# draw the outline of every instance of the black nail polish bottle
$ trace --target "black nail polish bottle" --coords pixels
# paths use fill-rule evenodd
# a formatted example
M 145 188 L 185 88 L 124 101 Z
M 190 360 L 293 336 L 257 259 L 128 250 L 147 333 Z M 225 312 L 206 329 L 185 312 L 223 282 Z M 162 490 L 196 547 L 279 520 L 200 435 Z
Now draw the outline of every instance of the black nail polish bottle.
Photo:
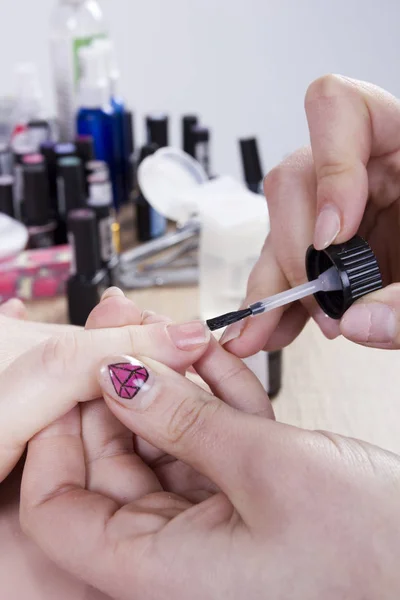
M 84 326 L 91 311 L 96 307 L 108 285 L 108 276 L 106 271 L 101 269 L 96 216 L 93 210 L 87 209 L 81 209 L 70 212 L 68 216 L 68 223 L 69 237 L 73 253 L 72 272 L 67 284 L 68 310 L 71 324 L 78 326 Z
M 89 192 L 88 207 L 95 212 L 97 223 L 100 254 L 102 268 L 107 271 L 110 286 L 118 285 L 119 281 L 119 261 L 118 250 L 120 246 L 120 242 L 118 238 L 119 232 L 119 228 L 115 216 L 115 212 L 113 204 L 112 187 L 108 178 L 103 174 L 89 176 Z
M 55 245 L 55 232 L 57 225 L 54 219 L 51 207 L 47 174 L 45 165 L 44 163 L 35 165 L 23 165 L 24 210 L 25 222 L 28 228 L 29 236 L 29 240 L 28 245 L 29 249 L 47 248 Z
M 82 179 L 84 183 L 86 196 L 87 198 L 89 195 L 89 185 L 87 181 L 86 165 L 95 158 L 94 147 L 94 142 L 93 137 L 89 136 L 78 136 L 75 142 L 77 155 L 81 161 L 82 175 Z
M 147 116 L 146 120 L 147 134 L 147 144 L 156 144 L 160 148 L 167 147 L 169 139 L 168 131 L 169 125 L 169 119 L 167 115 L 163 114 L 154 114 Z
M 182 144 L 183 151 L 195 158 L 195 150 L 193 136 L 192 131 L 194 127 L 198 125 L 198 117 L 195 115 L 185 115 L 182 119 L 182 137 L 183 135 Z
M 14 178 L 10 175 L 0 175 L 0 213 L 4 213 L 14 219 Z
M 209 178 L 210 176 L 210 131 L 208 128 L 196 125 L 192 128 L 191 133 L 193 141 L 194 149 L 194 157 L 203 167 Z
M 164 216 L 158 213 L 149 203 L 143 194 L 138 184 L 137 186 L 135 201 L 137 238 L 141 242 L 146 242 L 157 238 L 165 234 L 167 229 L 167 222 Z M 153 155 L 158 150 L 158 146 L 155 144 L 144 145 L 141 150 L 138 165 L 149 156 Z
M 58 218 L 57 239 L 60 244 L 67 244 L 67 219 L 69 212 L 86 206 L 86 200 L 82 172 L 82 165 L 79 158 L 73 156 L 59 159 L 57 163 L 57 180 Z

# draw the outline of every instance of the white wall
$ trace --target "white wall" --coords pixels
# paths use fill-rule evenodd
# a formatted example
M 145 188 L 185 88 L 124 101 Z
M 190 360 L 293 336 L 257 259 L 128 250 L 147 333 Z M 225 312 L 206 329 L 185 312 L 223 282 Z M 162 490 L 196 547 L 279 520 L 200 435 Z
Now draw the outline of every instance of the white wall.
M 238 172 L 239 164 L 236 140 L 238 136 L 257 133 L 260 137 L 266 167 L 271 167 L 290 151 L 307 142 L 307 132 L 302 100 L 309 83 L 324 72 L 338 72 L 375 82 L 400 96 L 400 1 L 394 0 L 199 0 L 102 0 L 115 39 L 124 76 L 122 91 L 136 111 L 138 138 L 143 136 L 142 115 L 149 110 L 167 110 L 174 118 L 174 141 L 178 142 L 178 116 L 185 111 L 199 111 L 214 133 L 214 172 Z M 0 0 L 0 94 L 9 91 L 13 63 L 29 59 L 39 64 L 43 84 L 52 106 L 47 39 L 48 16 L 55 0 Z

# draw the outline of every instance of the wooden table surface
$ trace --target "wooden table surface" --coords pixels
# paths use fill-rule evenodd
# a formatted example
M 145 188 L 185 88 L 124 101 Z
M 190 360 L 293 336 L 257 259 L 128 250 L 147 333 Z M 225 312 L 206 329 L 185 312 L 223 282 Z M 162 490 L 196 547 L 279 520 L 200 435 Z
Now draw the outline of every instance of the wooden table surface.
M 283 390 L 274 405 L 278 421 L 310 429 L 323 429 L 365 440 L 400 454 L 400 353 L 362 348 L 343 339 L 327 341 L 314 324 L 309 324 L 301 336 L 284 352 L 284 379 Z M 140 307 L 156 311 L 179 321 L 197 318 L 198 292 L 196 288 L 156 289 L 127 293 Z M 66 302 L 64 298 L 32 303 L 28 307 L 31 320 L 66 324 Z

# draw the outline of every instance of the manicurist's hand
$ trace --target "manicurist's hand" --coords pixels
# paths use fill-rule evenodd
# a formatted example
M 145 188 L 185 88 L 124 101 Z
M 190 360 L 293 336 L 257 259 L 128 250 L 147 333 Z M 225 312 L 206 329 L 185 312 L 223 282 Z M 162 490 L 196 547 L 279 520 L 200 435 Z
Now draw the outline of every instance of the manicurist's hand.
M 57 335 L 52 335 L 52 329 L 37 327 L 3 315 L 8 337 L 14 344 L 14 360 L 10 361 L 7 354 L 5 362 L 9 365 L 0 370 L 0 482 L 4 480 L 21 457 L 27 443 L 33 436 L 55 420 L 67 413 L 77 405 L 95 399 L 101 392 L 95 375 L 99 361 L 110 352 L 135 352 L 147 354 L 175 369 L 183 371 L 203 354 L 210 340 L 210 334 L 202 323 L 179 325 L 163 322 L 146 325 L 126 325 L 140 322 L 140 311 L 126 298 L 118 297 L 119 315 L 117 321 L 112 303 L 116 301 L 109 292 L 91 316 L 87 326 L 91 329 L 111 327 L 115 329 L 101 329 L 94 331 L 85 331 L 73 328 L 57 330 Z M 39 345 L 34 345 L 34 339 L 39 334 L 44 340 Z M 22 355 L 24 344 L 30 349 Z M 117 294 L 124 296 L 118 289 Z
M 257 381 L 242 363 L 213 342 L 195 366 L 215 394 L 211 395 L 173 370 L 146 356 L 148 349 L 129 356 L 117 352 L 102 360 L 97 372 L 108 409 L 121 425 L 164 455 L 151 459 L 131 445 L 130 452 L 108 454 L 108 464 L 100 468 L 103 456 L 96 451 L 98 440 L 75 411 L 44 430 L 30 442 L 22 486 L 21 520 L 24 530 L 64 569 L 118 600 L 203 600 L 225 598 L 235 599 L 336 600 L 340 598 L 397 600 L 400 593 L 400 577 L 397 558 L 400 552 L 400 458 L 370 445 L 326 433 L 303 431 L 274 422 L 270 402 Z M 60 385 L 74 376 L 68 360 L 57 370 Z M 86 380 L 83 371 L 80 380 L 93 387 L 94 370 L 91 365 Z M 113 473 L 120 485 L 111 485 Z M 75 391 L 67 385 L 68 395 Z
M 235 326 L 227 333 L 224 342 L 235 339 L 228 344 L 229 350 L 241 356 L 251 355 L 264 347 L 273 350 L 289 344 L 301 331 L 310 315 L 316 320 L 327 337 L 335 337 L 341 333 L 350 340 L 366 345 L 387 348 L 400 348 L 400 272 L 400 102 L 387 92 L 370 84 L 331 74 L 316 81 L 308 89 L 305 103 L 312 147 L 299 150 L 271 172 L 264 183 L 271 216 L 271 235 L 267 241 L 259 261 L 250 278 L 246 305 L 306 281 L 305 258 L 307 248 L 313 241 L 318 250 L 334 243 L 346 242 L 358 232 L 368 240 L 378 257 L 386 288 L 361 300 L 348 311 L 340 323 L 327 319 L 312 298 L 285 310 L 279 309 L 266 315 Z

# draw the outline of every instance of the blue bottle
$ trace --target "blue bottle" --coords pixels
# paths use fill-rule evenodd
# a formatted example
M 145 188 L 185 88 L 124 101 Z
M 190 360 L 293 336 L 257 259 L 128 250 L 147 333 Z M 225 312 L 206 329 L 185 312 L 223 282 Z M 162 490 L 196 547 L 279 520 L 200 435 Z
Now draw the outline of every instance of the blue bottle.
M 118 211 L 123 202 L 124 194 L 121 168 L 120 119 L 110 101 L 110 86 L 103 54 L 100 48 L 95 44 L 81 49 L 80 55 L 82 72 L 82 78 L 80 83 L 79 102 L 80 108 L 77 117 L 77 127 L 78 135 L 93 137 L 95 155 L 97 160 L 104 161 L 108 164 L 113 191 L 114 208 Z

